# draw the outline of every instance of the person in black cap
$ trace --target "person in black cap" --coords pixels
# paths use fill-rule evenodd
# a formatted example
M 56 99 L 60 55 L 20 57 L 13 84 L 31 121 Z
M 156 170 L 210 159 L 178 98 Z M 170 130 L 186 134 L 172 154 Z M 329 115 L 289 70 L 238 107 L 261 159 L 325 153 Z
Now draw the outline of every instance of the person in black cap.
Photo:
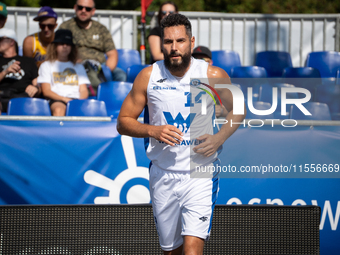
M 39 22 L 40 32 L 35 33 L 28 36 L 24 39 L 23 46 L 23 56 L 33 57 L 38 68 L 45 59 L 47 47 L 54 39 L 55 34 L 55 30 L 57 27 L 57 20 L 58 16 L 57 15 L 52 8 L 48 6 L 43 6 L 39 11 L 37 16 L 33 20 Z
M 88 98 L 88 91 L 87 87 L 90 83 L 83 65 L 77 62 L 77 49 L 73 42 L 72 31 L 64 29 L 58 29 L 56 32 L 54 41 L 48 46 L 46 61 L 42 63 L 39 69 L 38 84 L 41 85 L 43 94 L 45 98 L 49 99 L 52 116 L 65 116 L 67 103 L 74 99 L 84 99 Z
M 212 58 L 212 54 L 209 48 L 208 48 L 204 46 L 197 46 L 193 51 L 192 56 L 197 59 L 202 59 L 209 63 L 211 66 L 213 63 Z
M 0 3 L 0 29 L 3 28 L 7 20 L 7 14 L 8 16 L 7 8 L 6 4 L 5 4 L 1 2 Z
M 204 46 L 196 46 L 198 47 L 194 48 L 192 55 L 195 59 L 201 59 L 209 63 L 209 65 L 213 65 L 212 54 L 209 48 L 208 48 Z M 217 105 L 215 107 L 215 113 L 216 117 L 226 117 L 228 113 L 227 109 L 223 106 Z

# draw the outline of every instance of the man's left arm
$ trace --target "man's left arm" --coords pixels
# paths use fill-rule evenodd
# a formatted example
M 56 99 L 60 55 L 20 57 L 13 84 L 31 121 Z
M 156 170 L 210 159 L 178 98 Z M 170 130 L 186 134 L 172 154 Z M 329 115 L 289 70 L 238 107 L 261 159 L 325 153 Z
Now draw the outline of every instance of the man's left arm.
M 38 73 L 38 69 L 33 58 L 29 58 L 27 57 L 25 61 L 27 62 L 27 66 L 31 69 L 27 70 L 25 70 L 27 76 L 29 74 L 32 79 L 31 84 L 30 84 L 26 87 L 25 92 L 30 96 L 28 97 L 32 97 L 40 95 L 42 90 L 41 89 L 37 82 Z
M 37 78 L 36 78 L 32 80 L 32 84 L 28 85 L 25 90 L 25 92 L 30 96 L 28 97 L 33 97 L 39 95 L 41 92 L 41 88 L 42 87 L 38 86 L 37 82 Z
M 112 71 L 116 68 L 118 61 L 118 54 L 117 50 L 113 49 L 115 50 L 111 50 L 107 52 L 106 51 L 107 58 L 106 62 L 106 66 Z
M 229 89 L 223 88 L 225 89 L 216 89 L 217 92 L 221 99 L 222 103 L 228 111 L 226 118 L 226 124 L 223 124 L 218 133 L 212 135 L 206 134 L 199 137 L 198 140 L 203 140 L 205 141 L 192 149 L 197 153 L 202 154 L 207 157 L 212 156 L 223 143 L 236 131 L 240 124 L 234 124 L 242 122 L 245 117 L 246 112 L 242 115 L 234 115 L 233 110 L 233 98 L 232 94 Z M 216 84 L 231 84 L 230 78 L 226 72 L 220 68 L 212 66 L 209 66 L 208 71 L 209 84 L 213 86 Z M 232 125 L 229 123 L 233 123 Z
M 103 26 L 99 28 L 99 29 L 101 33 L 100 33 L 102 37 L 101 40 L 103 40 L 103 53 L 104 51 L 107 57 L 106 63 L 105 63 L 108 68 L 112 71 L 116 68 L 118 61 L 118 53 L 117 51 L 110 32 L 106 27 Z

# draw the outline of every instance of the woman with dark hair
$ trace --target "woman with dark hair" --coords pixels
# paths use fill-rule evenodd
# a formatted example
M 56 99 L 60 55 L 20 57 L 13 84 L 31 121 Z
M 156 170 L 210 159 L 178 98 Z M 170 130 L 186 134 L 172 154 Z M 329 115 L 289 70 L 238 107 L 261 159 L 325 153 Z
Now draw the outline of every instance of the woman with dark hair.
M 161 47 L 161 32 L 160 23 L 162 19 L 170 14 L 178 12 L 178 8 L 176 4 L 171 1 L 167 1 L 163 3 L 160 6 L 157 17 L 158 25 L 152 29 L 151 29 L 150 33 L 148 37 L 148 41 L 150 49 L 151 57 L 151 63 L 153 63 L 156 61 L 165 59 L 164 58 L 163 53 Z
M 41 84 L 42 90 L 44 97 L 48 98 L 51 110 L 52 116 L 65 116 L 67 103 L 74 99 L 86 99 L 88 96 L 88 91 L 87 86 L 90 82 L 87 76 L 85 69 L 82 64 L 77 63 L 77 49 L 72 40 L 72 34 L 71 30 L 61 29 L 55 33 L 55 39 L 48 47 L 46 61 L 42 63 L 39 69 L 38 83 Z

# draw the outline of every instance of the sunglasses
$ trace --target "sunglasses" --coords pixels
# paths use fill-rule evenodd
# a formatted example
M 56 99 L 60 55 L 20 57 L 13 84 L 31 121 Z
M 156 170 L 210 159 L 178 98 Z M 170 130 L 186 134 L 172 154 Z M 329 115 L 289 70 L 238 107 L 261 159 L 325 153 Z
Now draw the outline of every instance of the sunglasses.
M 77 9 L 80 11 L 81 11 L 85 8 L 86 11 L 89 12 L 94 8 L 92 7 L 88 7 L 80 5 L 77 5 Z
M 172 14 L 175 12 L 173 11 L 162 11 L 162 15 L 166 15 L 167 13 Z
M 39 24 L 39 26 L 42 30 L 46 30 L 45 29 L 47 26 L 49 30 L 53 30 L 54 29 L 56 25 L 54 24 Z

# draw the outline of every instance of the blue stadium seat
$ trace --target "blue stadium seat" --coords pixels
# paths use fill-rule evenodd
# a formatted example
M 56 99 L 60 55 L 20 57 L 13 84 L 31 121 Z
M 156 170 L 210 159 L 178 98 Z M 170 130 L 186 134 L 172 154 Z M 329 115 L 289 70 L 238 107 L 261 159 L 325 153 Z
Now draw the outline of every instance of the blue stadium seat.
M 232 68 L 230 78 L 231 76 L 231 81 L 234 83 L 240 84 L 242 90 L 245 96 L 246 94 L 247 96 L 247 91 L 248 87 L 252 87 L 253 89 L 253 101 L 258 101 L 259 89 L 260 85 L 261 85 L 266 82 L 267 73 L 265 69 L 263 67 L 253 66 L 238 66 Z
M 282 73 L 285 67 L 292 67 L 292 62 L 290 54 L 288 52 L 278 51 L 264 51 L 262 52 L 258 52 L 256 55 L 255 65 L 258 66 L 264 67 L 266 69 L 268 77 L 282 77 Z
M 331 113 L 331 116 L 332 120 L 339 121 L 340 121 L 340 113 Z
M 289 84 L 293 84 L 294 86 L 303 88 L 307 89 L 311 92 L 312 96 L 312 100 L 315 101 L 315 97 L 316 89 L 318 86 L 322 84 L 321 76 L 319 70 L 315 68 L 311 67 L 288 67 L 283 70 L 282 78 L 283 76 L 285 82 Z
M 114 117 L 112 118 L 117 118 L 121 107 L 124 100 L 132 88 L 132 83 L 128 82 L 104 82 L 106 83 L 101 83 L 98 87 L 97 99 L 105 102 L 108 115 Z
M 217 51 L 212 51 L 212 57 L 213 65 L 216 66 L 217 66 L 223 69 L 230 75 L 231 73 L 231 68 L 238 66 L 241 66 L 241 63 L 239 55 L 237 52 L 228 50 L 215 50 Z
M 288 88 L 293 88 L 296 86 L 289 84 L 281 83 L 278 83 L 274 84 L 264 84 L 260 86 L 259 93 L 259 101 L 267 102 L 271 104 L 273 103 L 272 96 L 273 87 L 277 87 L 278 88 L 277 92 L 278 97 L 277 104 L 276 112 L 275 110 L 274 115 L 275 118 L 284 119 L 289 118 L 290 105 L 287 105 L 286 112 L 286 116 L 282 116 L 281 113 L 281 89 L 285 87 Z M 286 96 L 288 98 L 299 98 L 298 93 L 287 93 Z
M 117 66 L 126 72 L 127 72 L 128 67 L 132 66 L 133 65 L 141 65 L 141 59 L 140 54 L 137 50 L 133 49 L 117 49 L 118 55 L 118 61 Z
M 265 78 L 267 77 L 267 73 L 265 68 L 257 66 L 238 66 L 232 68 L 230 77 L 233 78 Z
M 67 103 L 66 116 L 108 116 L 107 113 L 105 103 L 104 101 L 100 101 L 95 99 L 86 99 L 82 100 L 72 100 Z
M 290 117 L 291 119 L 304 120 L 331 120 L 331 116 L 328 105 L 324 103 L 314 102 L 308 102 L 302 105 L 313 115 L 306 115 L 295 105 L 291 106 Z
M 336 73 L 336 80 L 335 84 L 338 85 L 340 85 L 340 68 L 339 68 Z
M 336 73 L 338 69 L 340 66 L 340 52 L 330 51 L 321 51 L 317 52 L 311 52 L 307 55 L 306 64 L 307 67 L 312 67 L 318 69 L 320 73 L 322 78 L 334 78 L 336 77 Z
M 43 116 L 51 116 L 51 113 L 49 104 L 47 100 L 38 98 L 33 98 L 25 97 L 23 98 L 14 98 L 9 101 L 7 114 L 10 115 L 24 115 Z
M 127 68 L 127 82 L 129 82 L 133 83 L 136 77 L 142 69 L 150 65 L 145 65 L 139 64 L 141 65 L 133 65 Z
M 318 87 L 317 86 L 316 95 L 316 101 L 327 104 L 332 114 L 340 113 L 340 85 L 332 84 L 325 84 Z
M 103 73 L 106 79 L 106 81 L 112 81 L 112 73 L 110 69 L 104 64 L 105 65 L 101 65 Z
M 246 119 L 274 119 L 274 115 L 273 113 L 268 115 L 257 115 L 251 112 L 248 107 L 248 103 L 247 106 L 247 110 Z M 271 108 L 271 103 L 266 102 L 256 101 L 257 102 L 253 102 L 253 105 L 256 110 L 267 110 Z

